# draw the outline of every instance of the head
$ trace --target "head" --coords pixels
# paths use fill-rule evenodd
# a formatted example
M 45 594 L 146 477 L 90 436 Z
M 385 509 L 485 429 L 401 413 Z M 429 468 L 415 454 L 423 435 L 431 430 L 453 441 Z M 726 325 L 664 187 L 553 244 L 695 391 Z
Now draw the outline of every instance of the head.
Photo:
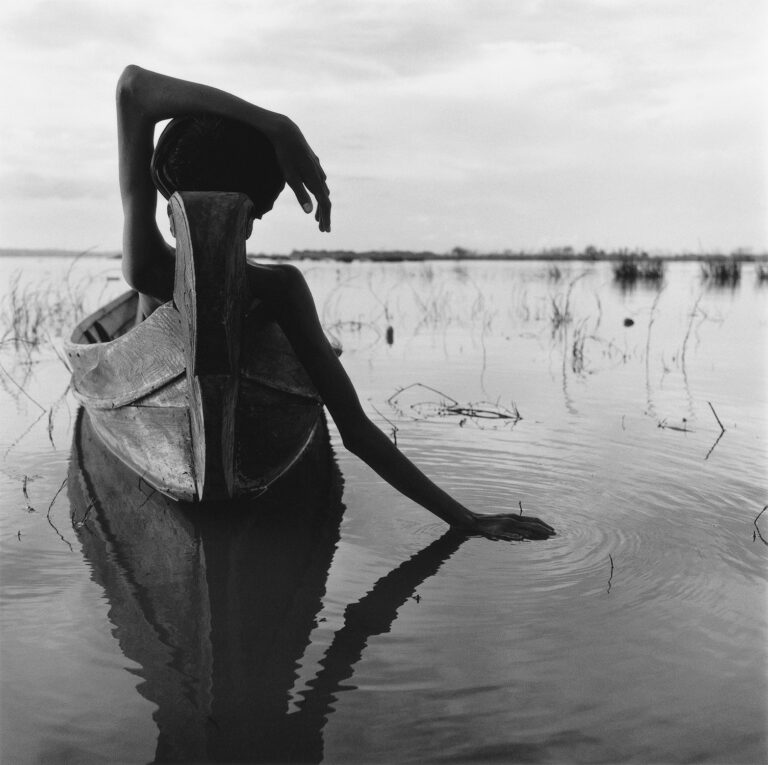
M 176 191 L 235 191 L 247 194 L 254 204 L 254 215 L 258 218 L 270 210 L 285 185 L 285 180 L 277 161 L 273 146 L 263 133 L 240 122 L 204 114 L 185 116 L 171 120 L 159 138 L 152 158 L 151 171 L 155 185 L 167 200 Z

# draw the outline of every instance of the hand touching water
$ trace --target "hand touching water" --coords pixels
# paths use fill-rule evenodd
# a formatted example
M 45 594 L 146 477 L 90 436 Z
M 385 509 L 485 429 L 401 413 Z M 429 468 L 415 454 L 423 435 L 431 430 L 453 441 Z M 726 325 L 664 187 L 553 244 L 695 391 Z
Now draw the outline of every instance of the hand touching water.
M 331 203 L 325 174 L 318 158 L 295 123 L 287 117 L 281 115 L 271 136 L 277 158 L 288 184 L 294 192 L 299 203 L 306 213 L 310 213 L 313 207 L 311 198 L 307 190 L 315 197 L 317 204 L 315 219 L 319 225 L 320 231 L 330 232 Z
M 551 536 L 556 534 L 555 529 L 536 517 L 510 514 L 499 514 L 497 515 L 476 515 L 474 523 L 466 531 L 471 535 L 477 535 L 496 540 L 534 540 L 547 539 Z

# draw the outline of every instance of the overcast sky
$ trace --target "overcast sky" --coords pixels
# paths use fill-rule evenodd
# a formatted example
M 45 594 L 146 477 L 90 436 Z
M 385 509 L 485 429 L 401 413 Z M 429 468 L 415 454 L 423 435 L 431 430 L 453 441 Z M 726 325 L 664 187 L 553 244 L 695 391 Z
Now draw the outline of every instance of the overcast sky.
M 117 183 L 114 85 L 127 63 L 222 87 L 258 104 L 288 114 L 300 125 L 328 172 L 334 206 L 332 235 L 321 235 L 288 192 L 256 228 L 250 251 L 287 252 L 295 248 L 394 248 L 448 250 L 458 245 L 483 251 L 568 245 L 700 251 L 768 248 L 766 76 L 767 22 L 765 0 L 296 0 L 4 0 L 0 5 L 0 84 L 3 95 L 0 152 L 0 247 L 120 248 L 121 212 Z

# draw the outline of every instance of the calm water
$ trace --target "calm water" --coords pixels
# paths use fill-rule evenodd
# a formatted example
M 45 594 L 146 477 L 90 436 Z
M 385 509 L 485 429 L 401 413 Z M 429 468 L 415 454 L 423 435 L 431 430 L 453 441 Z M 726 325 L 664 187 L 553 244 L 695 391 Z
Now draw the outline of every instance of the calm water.
M 359 762 L 764 762 L 768 756 L 767 594 L 768 512 L 754 525 L 768 498 L 767 288 L 757 285 L 750 265 L 734 289 L 703 289 L 697 264 L 670 264 L 663 288 L 618 289 L 608 264 L 561 266 L 558 279 L 547 264 L 311 264 L 305 268 L 324 321 L 345 347 L 343 359 L 371 415 L 423 469 L 470 507 L 489 512 L 523 509 L 553 524 L 559 535 L 543 543 L 502 543 L 446 537 L 444 524 L 397 494 L 342 448 L 335 428 L 296 475 L 245 514 L 208 517 L 183 512 L 159 497 L 103 453 L 67 391 L 68 376 L 52 341 L 71 327 L 73 300 L 86 311 L 123 290 L 114 259 L 58 260 L 0 259 L 0 285 L 23 268 L 19 290 L 46 296 L 38 351 L 1 345 L 0 437 L 2 762 L 150 762 L 156 758 L 293 759 Z M 447 405 L 490 410 L 490 418 L 451 414 Z M 516 408 L 523 419 L 499 418 Z

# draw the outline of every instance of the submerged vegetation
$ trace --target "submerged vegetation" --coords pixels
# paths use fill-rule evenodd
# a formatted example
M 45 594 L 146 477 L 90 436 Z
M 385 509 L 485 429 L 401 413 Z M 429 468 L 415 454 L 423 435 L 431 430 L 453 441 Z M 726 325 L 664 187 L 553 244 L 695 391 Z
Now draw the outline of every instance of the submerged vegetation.
M 462 404 L 451 396 L 431 386 L 416 382 L 399 389 L 385 401 L 398 416 L 414 420 L 424 420 L 436 417 L 457 417 L 459 426 L 463 426 L 469 422 L 481 427 L 481 421 L 492 420 L 501 421 L 506 425 L 513 425 L 523 418 L 514 402 L 505 407 L 498 402 L 489 402 L 485 401 Z
M 740 281 L 741 275 L 741 262 L 731 259 L 723 257 L 724 258 L 716 258 L 706 261 L 701 264 L 701 273 L 704 281 L 717 286 L 734 286 Z
M 618 316 L 603 315 L 602 286 L 585 277 L 598 271 L 597 265 L 543 262 L 540 267 L 510 270 L 510 281 L 490 287 L 476 267 L 463 263 L 444 264 L 429 262 L 360 270 L 328 266 L 317 273 L 334 274 L 318 294 L 321 319 L 330 335 L 338 339 L 348 354 L 372 354 L 377 347 L 403 348 L 421 338 L 440 338 L 447 354 L 457 332 L 481 352 L 476 390 L 463 402 L 430 386 L 442 386 L 439 377 L 418 382 L 397 379 L 391 398 L 382 397 L 378 405 L 408 419 L 446 418 L 448 422 L 479 425 L 493 419 L 506 426 L 521 419 L 515 404 L 500 405 L 495 391 L 486 392 L 486 370 L 491 378 L 503 334 L 535 337 L 557 357 L 566 395 L 567 376 L 583 379 L 606 368 L 644 359 L 650 386 L 650 357 L 659 355 L 651 345 L 651 330 L 658 317 L 656 307 L 665 290 L 666 263 L 645 254 L 625 252 L 610 266 L 598 267 L 620 289 L 639 281 L 657 289 L 647 320 L 644 308 L 623 310 Z M 56 412 L 65 404 L 66 393 L 37 390 L 29 381 L 41 382 L 32 370 L 40 361 L 63 362 L 56 344 L 87 313 L 121 290 L 116 265 L 73 271 L 74 259 L 61 279 L 26 279 L 18 272 L 11 275 L 0 301 L 0 385 L 10 397 L 29 399 L 48 420 L 50 437 Z M 698 326 L 709 317 L 699 306 L 704 294 L 703 289 L 687 317 L 683 340 L 661 352 L 662 379 L 677 367 L 685 373 L 686 351 L 697 338 Z M 704 283 L 735 285 L 741 276 L 741 263 L 722 257 L 702 265 Z M 768 267 L 755 263 L 754 270 L 758 282 L 768 278 Z M 415 392 L 432 392 L 420 400 L 412 401 Z M 311 283 L 314 265 L 304 266 Z M 651 403 L 647 413 L 656 416 Z
M 623 256 L 613 264 L 614 280 L 625 286 L 629 286 L 639 281 L 644 282 L 661 283 L 664 277 L 665 269 L 665 262 L 658 258 L 650 258 L 643 253 L 643 256 L 627 255 Z
M 53 446 L 56 416 L 62 408 L 68 409 L 69 369 L 58 347 L 60 339 L 69 333 L 84 316 L 103 302 L 112 282 L 117 282 L 116 275 L 104 273 L 93 273 L 92 269 L 86 269 L 86 274 L 76 277 L 72 271 L 80 256 L 75 256 L 62 279 L 38 278 L 34 280 L 24 280 L 20 271 L 10 274 L 5 292 L 0 297 L 0 389 L 12 399 L 32 405 L 38 413 L 25 430 L 5 449 L 5 456 L 40 422 L 45 424 L 48 439 Z M 61 363 L 60 374 L 42 374 L 38 369 L 51 363 L 57 367 Z
M 110 271 L 97 273 L 88 272 L 84 275 L 75 276 L 74 270 L 81 258 L 90 253 L 86 252 L 78 254 L 72 259 L 62 279 L 40 278 L 22 281 L 22 271 L 11 273 L 6 291 L 0 298 L 0 347 L 11 345 L 15 351 L 25 349 L 28 353 L 45 348 L 55 347 L 54 340 L 71 330 L 77 322 L 84 318 L 87 311 L 95 309 L 103 300 L 112 282 L 119 282 L 119 277 Z
M 87 285 L 81 285 L 75 290 L 69 284 L 39 283 L 21 285 L 19 272 L 11 276 L 7 291 L 0 303 L 0 327 L 2 331 L 0 338 L 0 345 L 12 345 L 15 351 L 26 349 L 30 351 L 38 350 L 44 345 L 50 345 L 53 338 L 66 329 L 76 316 L 82 316 L 82 310 L 85 294 L 90 285 L 90 279 Z

